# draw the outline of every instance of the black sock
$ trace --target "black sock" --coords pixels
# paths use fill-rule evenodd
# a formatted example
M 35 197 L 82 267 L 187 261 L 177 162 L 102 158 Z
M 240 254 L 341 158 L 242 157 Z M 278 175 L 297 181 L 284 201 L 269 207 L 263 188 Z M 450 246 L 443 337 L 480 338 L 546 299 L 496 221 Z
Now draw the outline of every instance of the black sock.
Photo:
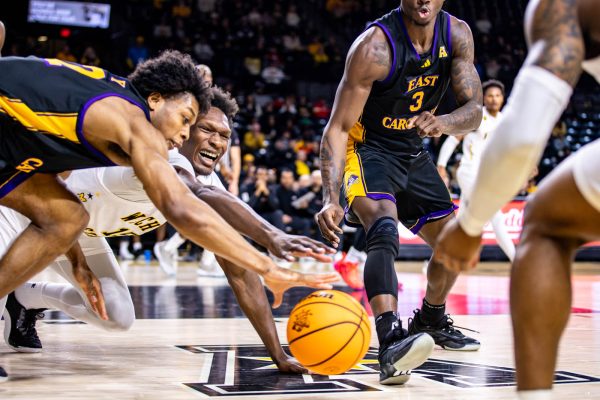
M 379 342 L 380 346 L 384 343 L 389 333 L 392 329 L 394 324 L 398 319 L 396 313 L 392 311 L 388 311 L 381 314 L 375 319 L 376 329 Z
M 438 325 L 440 321 L 444 318 L 445 314 L 445 303 L 441 305 L 433 305 L 427 302 L 424 297 L 423 301 L 420 316 L 421 322 L 427 325 Z

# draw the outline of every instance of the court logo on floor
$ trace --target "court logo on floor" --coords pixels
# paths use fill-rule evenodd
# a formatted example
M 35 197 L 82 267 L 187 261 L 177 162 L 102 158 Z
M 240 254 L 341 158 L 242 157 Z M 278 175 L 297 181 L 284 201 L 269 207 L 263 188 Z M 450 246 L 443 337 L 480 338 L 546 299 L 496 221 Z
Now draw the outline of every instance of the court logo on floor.
M 313 375 L 296 375 L 280 374 L 268 354 L 264 346 L 254 345 L 237 345 L 193 346 L 175 346 L 203 357 L 198 363 L 201 367 L 198 382 L 183 384 L 208 396 L 225 396 L 285 394 L 347 393 L 369 391 L 379 391 L 386 390 L 369 377 L 370 384 L 364 382 L 365 374 L 378 374 L 377 349 L 371 348 L 363 359 L 353 369 L 342 375 L 329 376 Z M 426 363 L 413 371 L 413 378 L 417 376 L 460 388 L 515 386 L 515 370 L 511 368 L 436 359 L 429 359 Z M 600 382 L 600 378 L 559 371 L 555 375 L 555 384 Z M 289 354 L 289 350 L 284 346 L 285 351 Z

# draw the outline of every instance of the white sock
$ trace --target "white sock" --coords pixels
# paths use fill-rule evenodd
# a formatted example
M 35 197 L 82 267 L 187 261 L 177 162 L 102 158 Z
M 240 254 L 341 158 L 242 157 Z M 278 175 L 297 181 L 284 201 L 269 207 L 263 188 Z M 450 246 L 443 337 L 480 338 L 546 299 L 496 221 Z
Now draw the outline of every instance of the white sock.
M 170 251 L 174 251 L 178 249 L 186 240 L 178 233 L 176 233 L 168 239 L 166 244 L 165 245 L 165 250 Z
M 503 215 L 499 210 L 492 218 L 491 222 L 498 244 L 503 251 L 507 256 L 512 263 L 515 257 L 515 246 L 512 240 L 509 235 L 507 230 L 503 222 Z
M 128 249 L 129 241 L 127 240 L 121 240 L 119 244 L 119 249 L 120 253 L 125 253 L 129 252 Z
M 346 256 L 345 260 L 352 263 L 360 264 L 366 260 L 366 253 L 358 250 L 352 246 L 351 246 Z
M 205 270 L 206 269 L 215 269 L 215 267 L 218 267 L 215 255 L 211 252 L 205 249 L 202 254 L 200 261 L 200 266 L 203 266 Z
M 45 282 L 27 282 L 19 287 L 15 290 L 15 294 L 17 301 L 23 305 L 27 309 L 31 309 L 48 308 L 48 306 L 44 300 L 43 292 L 45 287 L 48 284 Z M 71 286 L 69 285 L 61 285 L 64 286 Z
M 143 249 L 141 248 L 143 247 L 141 242 L 133 242 L 133 250 L 136 251 Z
M 548 389 L 543 389 L 545 390 L 534 390 L 518 391 L 518 396 L 520 400 L 539 400 L 552 399 L 552 390 Z

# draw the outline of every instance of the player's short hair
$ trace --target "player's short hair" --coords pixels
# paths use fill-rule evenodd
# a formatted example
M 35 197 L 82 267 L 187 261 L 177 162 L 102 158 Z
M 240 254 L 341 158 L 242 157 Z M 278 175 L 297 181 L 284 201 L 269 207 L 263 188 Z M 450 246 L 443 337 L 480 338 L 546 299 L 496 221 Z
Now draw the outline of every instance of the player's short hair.
M 134 71 L 130 74 L 128 78 L 136 89 L 146 98 L 153 93 L 158 93 L 167 98 L 189 92 L 196 98 L 199 104 L 200 113 L 205 114 L 209 110 L 212 97 L 210 86 L 204 82 L 202 78 L 198 73 L 190 56 L 175 50 L 166 50 L 157 57 L 151 58 L 139 64 Z
M 485 93 L 489 88 L 494 87 L 498 88 L 501 90 L 503 97 L 505 94 L 505 87 L 503 83 L 498 80 L 492 79 L 491 79 L 482 83 L 482 90 L 485 96 Z
M 215 107 L 219 109 L 224 113 L 228 120 L 231 129 L 233 127 L 233 119 L 238 112 L 239 108 L 236 100 L 231 97 L 230 93 L 225 91 L 221 88 L 217 86 L 212 86 L 211 89 L 212 100 L 211 101 L 211 107 Z

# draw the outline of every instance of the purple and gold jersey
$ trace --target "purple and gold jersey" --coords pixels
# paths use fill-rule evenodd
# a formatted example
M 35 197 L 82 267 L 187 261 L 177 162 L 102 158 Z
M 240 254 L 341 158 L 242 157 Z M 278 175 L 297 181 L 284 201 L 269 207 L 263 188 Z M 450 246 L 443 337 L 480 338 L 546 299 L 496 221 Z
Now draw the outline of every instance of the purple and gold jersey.
M 392 53 L 392 64 L 389 75 L 382 81 L 375 82 L 361 116 L 349 133 L 351 145 L 363 145 L 384 151 L 402 154 L 416 154 L 422 150 L 422 139 L 417 135 L 416 129 L 407 129 L 409 119 L 418 115 L 425 111 L 435 112 L 450 82 L 450 77 L 452 58 L 450 15 L 441 10 L 435 21 L 434 36 L 431 50 L 424 54 L 418 54 L 415 49 L 408 34 L 399 7 L 372 23 L 369 27 L 377 26 L 386 34 Z
M 67 170 L 114 165 L 109 159 L 88 143 L 83 134 L 83 122 L 86 112 L 93 103 L 107 97 L 114 96 L 122 98 L 139 107 L 149 120 L 149 112 L 145 100 L 127 79 L 112 74 L 102 68 L 86 66 L 54 59 L 8 57 L 0 59 L 0 116 L 6 125 L 11 118 L 16 125 L 26 129 L 4 129 L 0 136 L 0 159 L 6 166 L 17 167 L 24 163 L 37 172 L 47 172 L 54 173 Z

